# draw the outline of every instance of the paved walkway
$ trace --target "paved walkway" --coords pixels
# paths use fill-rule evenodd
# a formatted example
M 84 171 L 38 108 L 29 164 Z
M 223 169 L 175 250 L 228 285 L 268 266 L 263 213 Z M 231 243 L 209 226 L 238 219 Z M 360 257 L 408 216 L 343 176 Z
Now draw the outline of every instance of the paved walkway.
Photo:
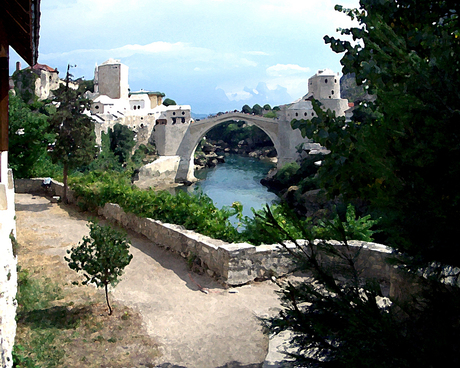
M 139 310 L 149 333 L 161 343 L 163 355 L 158 363 L 162 367 L 212 368 L 223 367 L 273 367 L 278 366 L 272 362 L 264 362 L 268 349 L 268 336 L 264 334 L 257 317 L 271 315 L 280 309 L 278 298 L 274 291 L 278 289 L 276 285 L 270 281 L 253 284 L 233 289 L 225 289 L 212 278 L 189 273 L 185 260 L 151 243 L 145 238 L 133 233 L 129 233 L 132 244 L 131 251 L 134 256 L 120 283 L 112 293 L 113 297 L 124 304 Z M 33 231 L 37 233 L 37 250 L 44 252 L 62 257 L 71 246 L 76 244 L 88 233 L 86 214 L 81 214 L 71 207 L 50 203 L 47 198 L 25 194 L 16 194 L 16 203 L 18 234 L 22 231 Z M 211 291 L 207 294 L 200 292 L 197 283 Z

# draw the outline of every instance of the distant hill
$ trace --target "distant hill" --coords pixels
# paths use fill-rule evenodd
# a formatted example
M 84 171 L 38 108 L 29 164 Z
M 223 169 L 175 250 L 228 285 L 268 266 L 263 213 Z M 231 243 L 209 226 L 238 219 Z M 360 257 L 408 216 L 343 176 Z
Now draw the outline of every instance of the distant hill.
M 197 114 L 192 112 L 191 114 L 192 118 L 197 119 L 203 119 L 207 117 L 209 115 L 207 114 Z

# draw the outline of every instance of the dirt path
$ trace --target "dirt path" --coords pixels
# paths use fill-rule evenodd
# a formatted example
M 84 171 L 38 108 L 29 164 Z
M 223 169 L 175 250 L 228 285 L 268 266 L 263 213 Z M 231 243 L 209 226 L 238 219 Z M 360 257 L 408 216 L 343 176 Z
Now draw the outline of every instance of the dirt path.
M 140 312 L 148 331 L 161 345 L 162 356 L 158 362 L 158 366 L 165 367 L 209 368 L 224 367 L 261 367 L 266 357 L 268 346 L 268 336 L 264 334 L 257 317 L 269 315 L 279 309 L 279 302 L 276 294 L 277 286 L 270 282 L 257 283 L 233 289 L 225 289 L 212 278 L 189 273 L 185 260 L 153 244 L 143 237 L 133 233 L 129 233 L 132 244 L 131 251 L 134 257 L 120 283 L 112 293 L 113 297 L 123 304 L 134 308 Z M 60 257 L 62 262 L 67 249 L 76 244 L 88 233 L 86 214 L 81 214 L 71 207 L 50 203 L 48 199 L 27 194 L 16 194 L 16 204 L 18 234 L 31 231 L 37 236 L 36 251 Z M 202 293 L 196 284 L 211 290 L 208 294 Z

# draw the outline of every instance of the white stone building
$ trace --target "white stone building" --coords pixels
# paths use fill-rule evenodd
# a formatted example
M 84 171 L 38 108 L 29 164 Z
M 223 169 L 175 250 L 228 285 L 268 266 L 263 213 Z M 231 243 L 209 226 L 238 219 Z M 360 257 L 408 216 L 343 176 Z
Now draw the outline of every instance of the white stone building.
M 316 116 L 311 101 L 313 99 L 319 100 L 324 110 L 330 109 L 336 113 L 336 116 L 345 116 L 345 111 L 349 109 L 348 100 L 341 98 L 340 91 L 340 80 L 339 75 L 328 69 L 320 70 L 308 80 L 308 93 L 304 96 L 291 104 L 284 105 L 282 108 L 282 116 L 288 121 L 295 119 L 310 119 Z
M 136 132 L 137 144 L 146 143 L 152 140 L 151 134 L 155 125 L 188 123 L 192 122 L 191 113 L 191 107 L 187 105 L 162 106 L 163 93 L 142 90 L 134 92 L 129 91 L 128 78 L 128 67 L 118 60 L 110 59 L 95 68 L 95 92 L 87 95 L 93 101 L 90 113 L 92 117 L 96 122 L 96 133 L 97 141 L 100 142 L 102 132 L 106 132 L 117 123 L 125 125 Z

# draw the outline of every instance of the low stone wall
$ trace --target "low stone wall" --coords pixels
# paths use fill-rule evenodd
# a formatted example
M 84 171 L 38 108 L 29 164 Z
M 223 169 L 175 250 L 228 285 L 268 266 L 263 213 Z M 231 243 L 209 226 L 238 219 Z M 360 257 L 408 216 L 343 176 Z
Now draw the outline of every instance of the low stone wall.
M 181 226 L 166 223 L 148 218 L 141 218 L 131 213 L 127 213 L 117 204 L 108 203 L 103 208 L 99 208 L 99 215 L 103 216 L 110 221 L 115 222 L 148 238 L 154 244 L 168 248 L 176 252 L 185 258 L 198 258 L 211 276 L 215 276 L 228 285 L 241 285 L 259 279 L 264 279 L 287 274 L 294 269 L 294 265 L 286 250 L 281 245 L 265 245 L 255 246 L 245 243 L 232 244 L 211 238 L 186 229 Z M 360 247 L 359 255 L 356 260 L 358 267 L 363 270 L 362 277 L 376 278 L 380 283 L 389 287 L 394 274 L 394 268 L 387 264 L 386 260 L 391 250 L 386 246 L 374 243 L 352 241 L 348 243 L 353 247 Z M 45 190 L 41 185 L 43 179 L 21 179 L 16 181 L 16 192 L 21 193 L 27 192 L 40 194 L 57 195 L 62 195 L 63 188 L 61 183 L 52 180 L 51 188 Z M 76 202 L 73 193 L 68 191 L 69 202 Z M 339 242 L 335 242 L 335 246 L 343 250 L 344 248 Z M 294 248 L 294 244 L 289 246 Z

